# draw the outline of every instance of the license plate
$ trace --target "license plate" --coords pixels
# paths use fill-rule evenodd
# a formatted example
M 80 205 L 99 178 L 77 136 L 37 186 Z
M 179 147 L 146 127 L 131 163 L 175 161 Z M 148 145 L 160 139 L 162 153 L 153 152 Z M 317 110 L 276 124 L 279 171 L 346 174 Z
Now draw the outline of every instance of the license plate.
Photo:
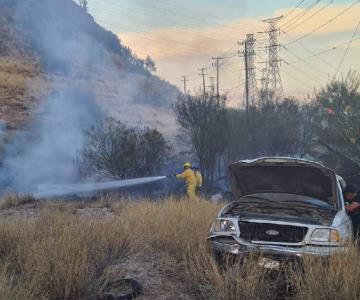
M 260 262 L 259 263 L 260 266 L 266 268 L 266 269 L 279 270 L 280 268 L 280 262 L 278 261 L 267 258 L 261 258 Z

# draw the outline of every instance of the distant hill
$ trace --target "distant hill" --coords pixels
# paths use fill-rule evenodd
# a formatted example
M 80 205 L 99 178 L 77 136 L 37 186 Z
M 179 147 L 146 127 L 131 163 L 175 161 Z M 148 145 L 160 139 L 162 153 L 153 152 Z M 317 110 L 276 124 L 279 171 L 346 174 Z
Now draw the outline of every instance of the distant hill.
M 41 101 L 45 101 L 53 92 L 60 92 L 64 89 L 77 89 L 76 96 L 82 89 L 87 96 L 91 95 L 104 113 L 109 114 L 128 123 L 149 126 L 155 126 L 164 131 L 174 131 L 176 127 L 170 108 L 178 92 L 177 88 L 162 80 L 146 69 L 144 61 L 136 57 L 129 48 L 121 44 L 116 35 L 100 26 L 94 21 L 93 17 L 71 0 L 0 0 L 0 118 L 8 129 L 18 129 L 24 126 L 39 113 L 36 109 Z

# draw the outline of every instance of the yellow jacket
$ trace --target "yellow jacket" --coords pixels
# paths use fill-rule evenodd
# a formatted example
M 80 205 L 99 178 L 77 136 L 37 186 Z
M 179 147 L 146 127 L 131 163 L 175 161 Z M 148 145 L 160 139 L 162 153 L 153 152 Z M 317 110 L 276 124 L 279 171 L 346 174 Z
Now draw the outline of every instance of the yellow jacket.
M 192 186 L 196 187 L 197 185 L 197 180 L 195 174 L 195 172 L 191 169 L 185 169 L 183 173 L 179 174 L 176 175 L 176 178 L 185 180 L 187 186 Z
M 203 178 L 200 172 L 198 171 L 194 171 L 197 183 L 197 187 L 200 187 L 198 188 L 202 187 L 203 182 Z

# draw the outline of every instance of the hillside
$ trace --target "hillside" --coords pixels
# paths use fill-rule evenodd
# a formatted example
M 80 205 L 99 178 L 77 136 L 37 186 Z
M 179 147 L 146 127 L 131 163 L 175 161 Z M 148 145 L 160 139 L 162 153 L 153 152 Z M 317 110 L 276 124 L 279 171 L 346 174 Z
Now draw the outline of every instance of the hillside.
M 40 101 L 45 100 L 52 93 L 71 88 L 84 91 L 87 98 L 90 93 L 104 112 L 127 122 L 174 129 L 168 109 L 176 96 L 178 90 L 166 82 L 151 74 L 144 66 L 144 61 L 138 58 L 118 40 L 117 36 L 98 25 L 91 16 L 71 0 L 46 0 L 42 1 L 0 0 L 0 98 L 1 104 L 0 117 L 6 124 L 9 129 L 18 129 L 28 123 Z
M 89 14 L 72 0 L 27 0 L 0 0 L 0 184 L 3 192 L 18 191 L 33 192 L 38 183 L 73 183 L 80 178 L 75 162 L 84 145 L 87 131 L 100 120 L 110 116 L 130 126 L 150 127 L 158 129 L 170 141 L 176 136 L 177 127 L 172 108 L 178 92 L 176 88 L 147 70 L 145 62 L 137 57 L 132 51 L 121 43 L 116 35 L 99 26 Z

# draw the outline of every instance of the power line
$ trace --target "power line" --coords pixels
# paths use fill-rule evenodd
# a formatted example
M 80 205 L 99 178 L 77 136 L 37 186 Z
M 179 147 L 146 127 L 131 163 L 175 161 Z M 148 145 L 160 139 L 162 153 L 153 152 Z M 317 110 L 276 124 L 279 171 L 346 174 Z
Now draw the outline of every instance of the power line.
M 285 70 L 282 71 L 286 74 L 288 74 L 286 75 L 292 78 L 298 82 L 300 82 L 304 85 L 310 88 L 313 88 L 313 86 L 311 86 L 306 82 L 293 75 L 292 73 L 288 72 Z
M 286 65 L 290 66 L 294 69 L 306 76 L 308 78 L 312 78 L 317 79 L 315 80 L 319 82 L 318 83 L 322 84 L 321 80 L 319 80 L 319 79 L 315 77 L 310 75 L 299 68 L 291 64 L 284 60 L 283 61 Z
M 299 59 L 301 59 L 298 55 L 289 49 L 285 46 L 282 46 L 283 48 L 294 56 Z M 313 65 L 312 65 L 306 61 L 303 62 L 310 67 L 312 71 L 314 70 Z M 318 76 L 316 76 L 312 75 L 318 79 L 316 80 L 320 79 L 316 77 Z M 317 69 L 315 70 L 320 70 L 318 69 Z M 328 75 L 327 73 L 326 75 Z
M 222 24 L 217 22 L 207 16 L 207 19 L 200 19 L 196 17 L 183 13 L 169 9 L 165 7 L 156 5 L 152 2 L 151 5 L 156 7 L 158 9 L 171 14 L 166 14 L 169 15 L 176 15 L 180 16 L 197 21 L 199 23 L 208 23 L 211 19 L 213 24 L 217 24 L 220 26 L 224 25 Z M 121 7 L 124 9 L 126 9 L 134 13 L 134 12 L 140 14 L 146 15 L 153 18 L 159 21 L 159 17 L 160 16 L 154 16 L 150 14 L 142 12 L 137 11 L 133 11 L 135 10 L 131 8 L 127 8 Z M 165 21 L 169 24 L 173 25 L 174 24 L 172 19 L 167 19 L 167 21 L 163 19 L 160 19 L 160 20 Z M 235 39 L 236 37 L 229 35 L 221 35 L 230 39 Z M 149 3 L 148 1 L 136 0 L 132 0 L 138 2 L 145 3 Z M 112 0 L 106 0 L 111 2 L 110 3 L 114 8 L 114 4 L 110 1 Z M 190 26 L 183 26 L 187 28 L 193 28 Z M 239 31 L 239 28 L 236 28 L 237 31 Z
M 316 57 L 322 62 L 328 66 L 332 69 L 336 70 L 335 69 L 335 67 L 334 67 L 328 62 L 321 57 L 314 55 L 314 52 L 305 46 L 301 44 L 299 44 L 302 48 L 311 54 L 315 57 Z M 288 35 L 288 33 L 282 30 L 280 31 L 287 35 Z M 289 45 L 287 44 L 283 45 L 285 46 Z
M 283 21 L 291 15 L 296 9 L 300 7 L 305 0 L 301 0 L 296 6 L 295 8 L 294 8 L 290 11 L 284 16 L 282 21 Z
M 336 77 L 341 67 L 348 52 L 352 43 L 353 42 L 358 30 L 360 25 L 360 20 L 357 25 L 349 42 L 347 47 L 341 60 L 338 67 L 334 77 Z
M 287 31 L 288 32 L 297 28 L 312 18 L 316 15 L 323 11 L 325 9 L 334 2 L 334 0 L 330 0 L 329 2 L 316 11 L 316 12 L 309 16 L 304 20 L 296 25 L 291 26 L 286 29 Z
M 196 13 L 202 15 L 207 18 L 206 20 L 202 19 L 202 21 L 206 21 L 207 22 L 210 17 L 213 20 L 217 19 L 218 17 L 218 16 L 206 13 L 201 12 L 193 9 L 191 9 L 191 11 Z M 172 3 L 165 2 L 165 1 L 158 0 L 156 1 L 161 2 L 166 5 L 171 6 L 178 9 L 180 8 L 181 9 L 188 11 L 187 9 L 184 9 L 180 6 L 176 5 Z M 238 30 L 238 28 L 225 24 L 218 22 L 214 22 L 212 23 L 235 30 Z M 249 23 L 241 22 L 237 22 L 240 24 L 244 24 L 244 25 L 256 28 L 258 28 L 258 26 Z M 188 15 L 189 17 L 193 18 L 192 16 Z
M 205 38 L 217 41 L 230 41 L 235 39 L 236 37 L 228 35 L 222 35 L 222 38 L 212 37 L 206 35 L 200 34 L 190 26 L 186 26 L 178 27 L 180 26 L 175 26 L 173 20 L 172 20 L 168 18 L 164 19 L 145 12 L 135 11 L 134 9 L 127 7 L 121 7 L 114 4 L 108 0 L 106 0 L 108 5 L 109 5 L 115 9 L 124 10 L 128 11 L 130 14 L 137 15 L 141 15 L 146 16 L 157 21 L 160 21 L 161 23 L 171 25 L 171 27 L 179 31 L 188 32 L 186 33 L 192 32 L 193 34 L 202 38 Z M 117 18 L 119 17 L 117 14 L 112 11 L 108 11 L 107 13 L 112 16 Z M 147 24 L 141 21 L 142 20 L 138 20 L 136 21 L 146 25 Z
M 316 0 L 308 7 L 303 11 L 301 12 L 294 18 L 281 26 L 285 28 L 286 31 L 286 28 L 290 27 L 300 20 L 301 18 L 305 16 L 315 7 L 319 4 L 321 0 Z
M 359 3 L 360 3 L 360 0 L 357 0 L 349 6 L 334 17 L 326 22 L 322 24 L 306 34 L 303 35 L 285 44 L 285 45 L 289 45 L 297 42 L 309 36 L 315 32 L 321 29 L 338 18 L 339 17 L 343 15 Z
M 347 40 L 346 42 L 339 44 L 335 46 L 331 47 L 327 49 L 314 54 L 313 55 L 302 58 L 299 59 L 290 63 L 291 64 L 299 63 L 300 62 L 310 59 L 314 57 L 316 57 L 335 50 L 344 45 L 349 43 Z M 360 37 L 356 39 L 353 41 L 360 40 Z

